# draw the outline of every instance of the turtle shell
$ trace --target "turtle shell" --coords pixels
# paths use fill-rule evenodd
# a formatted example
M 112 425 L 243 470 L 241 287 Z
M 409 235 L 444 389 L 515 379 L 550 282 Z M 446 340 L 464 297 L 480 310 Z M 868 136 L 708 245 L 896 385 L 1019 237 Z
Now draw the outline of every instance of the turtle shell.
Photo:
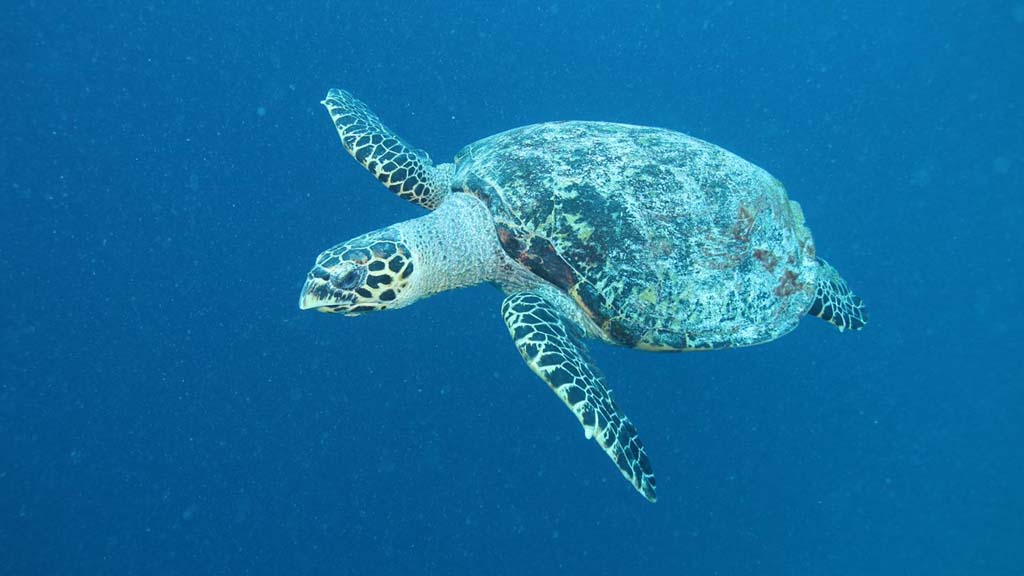
M 499 239 L 506 252 L 541 278 L 569 294 L 602 331 L 607 341 L 644 349 L 687 350 L 744 346 L 772 340 L 791 330 L 812 303 L 817 266 L 813 242 L 798 205 L 789 200 L 782 184 L 762 169 L 715 145 L 670 130 L 599 122 L 560 122 L 527 126 L 492 136 L 465 147 L 457 156 L 453 188 L 478 195 L 491 209 Z

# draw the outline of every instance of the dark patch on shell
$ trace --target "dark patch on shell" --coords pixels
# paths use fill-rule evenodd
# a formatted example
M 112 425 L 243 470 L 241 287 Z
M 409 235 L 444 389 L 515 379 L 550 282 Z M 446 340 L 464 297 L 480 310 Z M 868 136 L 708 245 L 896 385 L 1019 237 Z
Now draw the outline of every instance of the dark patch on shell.
M 567 292 L 576 284 L 576 278 L 573 269 L 559 254 L 549 240 L 536 236 L 528 236 L 521 231 L 513 230 L 499 223 L 496 228 L 502 247 L 509 256 L 525 266 L 538 276 Z

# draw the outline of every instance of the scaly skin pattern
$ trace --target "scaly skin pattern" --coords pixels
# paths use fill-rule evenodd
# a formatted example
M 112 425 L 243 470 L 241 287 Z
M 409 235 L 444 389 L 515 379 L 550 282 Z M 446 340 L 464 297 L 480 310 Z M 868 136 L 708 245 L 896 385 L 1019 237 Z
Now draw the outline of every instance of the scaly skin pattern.
M 400 197 L 432 210 L 442 202 L 447 192 L 451 166 L 447 164 L 435 167 L 426 153 L 411 146 L 384 125 L 376 115 L 363 103 L 344 90 L 332 89 L 322 103 L 328 110 L 343 145 L 347 151 L 385 186 Z
M 823 260 L 819 258 L 819 267 L 818 280 L 816 284 L 816 297 L 807 313 L 831 323 L 841 331 L 862 329 L 867 324 L 867 311 L 862 299 L 851 291 L 845 281 L 833 267 Z
M 493 212 L 498 237 L 506 253 L 543 279 L 566 291 L 593 321 L 605 341 L 648 350 L 702 350 L 751 345 L 772 340 L 792 330 L 814 300 L 817 264 L 813 242 L 797 203 L 789 201 L 783 185 L 764 170 L 719 147 L 670 130 L 599 122 L 557 122 L 524 127 L 501 133 L 467 146 L 457 156 L 451 188 L 479 196 Z
M 618 408 L 603 377 L 597 370 L 580 339 L 579 327 L 563 321 L 555 308 L 540 295 L 532 292 L 518 292 L 508 297 L 503 304 L 502 313 L 514 342 L 529 367 L 544 380 L 574 414 L 582 425 L 587 438 L 594 438 L 616 465 L 625 478 L 650 501 L 656 501 L 655 477 L 648 457 L 635 427 Z

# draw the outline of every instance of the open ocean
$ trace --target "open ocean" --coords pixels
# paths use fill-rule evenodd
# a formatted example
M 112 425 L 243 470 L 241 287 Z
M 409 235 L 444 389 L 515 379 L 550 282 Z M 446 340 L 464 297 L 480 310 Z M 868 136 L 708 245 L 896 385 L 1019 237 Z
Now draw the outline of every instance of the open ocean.
M 869 575 L 1019 575 L 1024 573 L 1024 13 L 1023 1 L 777 2 L 685 2 L 21 2 L 7 6 L 0 38 L 0 200 L 0 575 L 122 574 Z M 485 285 L 439 295 L 399 311 L 349 318 L 298 310 L 298 294 L 318 252 L 341 241 L 425 212 L 388 192 L 344 152 L 321 101 L 329 88 L 349 89 L 408 141 L 445 163 L 466 143 L 516 126 L 565 119 L 604 120 L 671 128 L 720 145 L 772 172 L 802 206 L 818 247 L 868 305 L 872 321 L 860 332 L 842 334 L 814 317 L 767 345 L 701 354 L 653 354 L 594 343 L 591 352 L 644 440 L 658 477 L 658 502 L 651 505 L 634 491 L 551 391 L 525 367 L 500 317 L 501 292 Z

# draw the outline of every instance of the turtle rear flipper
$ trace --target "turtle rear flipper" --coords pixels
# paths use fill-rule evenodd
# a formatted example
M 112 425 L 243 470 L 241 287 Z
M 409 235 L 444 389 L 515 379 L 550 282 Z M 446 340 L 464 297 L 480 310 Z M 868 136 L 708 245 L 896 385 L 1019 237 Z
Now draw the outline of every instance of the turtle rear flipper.
M 342 143 L 348 152 L 390 190 L 399 196 L 431 210 L 439 205 L 449 189 L 452 165 L 445 164 L 435 167 L 426 153 L 413 147 L 381 123 L 380 119 L 363 103 L 344 90 L 331 89 L 322 103 L 329 111 Z
M 627 480 L 652 503 L 656 500 L 654 475 L 643 445 L 634 426 L 616 405 L 603 378 L 590 359 L 577 327 L 563 316 L 539 294 L 532 292 L 520 292 L 507 297 L 502 306 L 502 314 L 511 335 L 522 356 L 533 372 L 543 379 L 575 415 L 582 425 L 587 439 L 593 437 L 616 465 Z
M 861 298 L 853 293 L 836 270 L 824 260 L 818 258 L 819 267 L 815 298 L 807 314 L 818 317 L 834 325 L 841 331 L 848 330 L 859 330 L 865 326 L 868 320 L 866 308 Z

